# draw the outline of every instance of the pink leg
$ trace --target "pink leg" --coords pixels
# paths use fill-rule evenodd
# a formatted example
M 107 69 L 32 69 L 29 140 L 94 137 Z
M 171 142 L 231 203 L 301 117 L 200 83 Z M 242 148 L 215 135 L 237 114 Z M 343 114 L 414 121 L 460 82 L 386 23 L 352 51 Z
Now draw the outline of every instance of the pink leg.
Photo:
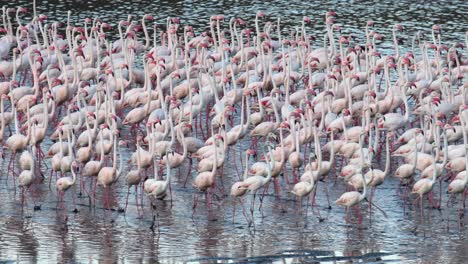
M 280 188 L 279 184 L 278 177 L 275 177 L 273 181 L 274 182 L 274 186 L 275 192 L 277 198 L 280 198 Z
M 130 193 L 130 186 L 128 186 L 127 190 L 126 201 L 125 206 L 125 210 L 124 208 L 125 214 L 127 212 L 128 200 Z
M 193 162 L 191 156 L 189 159 L 189 163 L 187 172 L 184 183 L 183 187 L 185 188 L 189 177 L 191 172 L 192 162 Z

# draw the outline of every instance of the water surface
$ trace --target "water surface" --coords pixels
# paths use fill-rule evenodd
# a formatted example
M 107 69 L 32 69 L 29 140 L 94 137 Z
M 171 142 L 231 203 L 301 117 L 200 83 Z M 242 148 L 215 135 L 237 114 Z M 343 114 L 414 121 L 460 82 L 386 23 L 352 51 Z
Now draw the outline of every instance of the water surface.
M 86 197 L 80 198 L 76 189 L 76 207 L 79 212 L 74 214 L 71 193 L 67 193 L 65 210 L 57 209 L 57 194 L 49 190 L 47 184 L 35 186 L 31 194 L 41 207 L 41 211 L 33 211 L 31 200 L 24 210 L 21 206 L 21 192 L 13 188 L 11 180 L 6 181 L 6 175 L 1 175 L 0 185 L 0 260 L 8 262 L 38 262 L 117 263 L 179 263 L 185 261 L 192 263 L 260 263 L 318 263 L 346 263 L 357 261 L 372 263 L 411 262 L 438 263 L 463 263 L 468 250 L 466 224 L 466 217 L 458 221 L 458 214 L 451 204 L 447 207 L 447 194 L 443 194 L 442 211 L 426 208 L 426 222 L 421 223 L 419 208 L 400 198 L 398 182 L 390 177 L 376 192 L 374 200 L 388 215 L 388 219 L 374 209 L 370 218 L 368 207 L 363 205 L 364 223 L 345 224 L 344 209 L 333 206 L 328 210 L 322 182 L 318 191 L 319 217 L 317 211 L 301 212 L 285 184 L 280 199 L 273 197 L 271 188 L 264 201 L 264 218 L 257 210 L 255 228 L 248 227 L 238 205 L 236 217 L 232 219 L 234 201 L 225 197 L 214 198 L 212 210 L 207 211 L 203 196 L 199 196 L 199 206 L 192 219 L 193 196 L 198 195 L 190 185 L 184 189 L 182 176 L 176 176 L 172 184 L 173 203 L 167 200 L 157 202 L 159 228 L 151 232 L 152 214 L 145 196 L 145 214 L 139 219 L 132 191 L 127 214 L 102 210 L 102 194 L 98 193 L 98 208 L 90 208 Z M 323 33 L 323 18 L 326 11 L 332 9 L 338 13 L 337 23 L 343 27 L 343 34 L 353 34 L 361 38 L 366 20 L 374 20 L 379 31 L 389 38 L 391 26 L 399 22 L 407 29 L 401 34 L 408 47 L 411 36 L 419 30 L 430 34 L 430 27 L 435 24 L 442 25 L 445 42 L 464 42 L 464 33 L 468 28 L 468 1 L 421 3 L 410 1 L 333 1 L 326 3 L 318 1 L 148 1 L 38 1 L 38 11 L 48 15 L 50 20 L 65 22 L 67 11 L 71 9 L 73 20 L 98 16 L 113 25 L 130 14 L 139 20 L 144 13 L 155 14 L 157 24 L 163 24 L 168 16 L 181 18 L 182 23 L 193 25 L 198 32 L 206 30 L 210 15 L 223 14 L 228 18 L 234 16 L 243 18 L 251 23 L 257 11 L 267 12 L 267 20 L 274 22 L 279 15 L 286 31 L 299 24 L 305 14 L 314 20 L 309 33 L 320 37 Z M 331 201 L 337 199 L 345 190 L 345 185 L 334 180 L 335 173 L 326 184 L 330 192 Z M 123 207 L 125 202 L 127 188 L 122 178 L 113 195 L 113 201 Z M 233 167 L 225 166 L 223 180 L 227 191 L 236 176 Z M 32 7 L 30 1 L 18 0 L 13 3 L 1 1 L 8 6 Z M 44 149 L 51 143 L 44 142 Z M 185 176 L 186 167 L 180 173 Z M 441 189 L 446 191 L 446 182 Z M 6 171 L 6 161 L 2 171 Z

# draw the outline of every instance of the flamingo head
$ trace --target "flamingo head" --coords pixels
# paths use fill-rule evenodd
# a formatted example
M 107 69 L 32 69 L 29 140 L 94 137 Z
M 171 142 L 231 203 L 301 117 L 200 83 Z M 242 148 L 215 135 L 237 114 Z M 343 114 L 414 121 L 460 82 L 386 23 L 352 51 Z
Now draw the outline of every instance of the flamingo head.
M 170 19 L 171 23 L 179 24 L 180 23 L 180 19 L 178 18 L 174 18 L 176 17 Z
M 454 124 L 461 122 L 460 121 L 460 117 L 461 116 L 457 115 L 455 116 L 451 119 L 451 123 Z
M 79 165 L 77 165 L 79 164 L 75 161 L 72 162 L 72 167 L 74 170 L 74 171 L 78 172 Z
M 335 95 L 333 91 L 329 90 L 324 93 L 325 96 L 329 96 L 334 97 Z
M 339 40 L 341 44 L 349 44 L 349 40 L 345 37 L 344 36 L 340 36 Z
M 179 108 L 180 104 L 181 104 L 180 100 L 171 100 L 171 106 L 174 108 Z
M 93 119 L 96 119 L 96 116 L 94 112 L 87 112 L 87 116 Z
M 384 127 L 385 121 L 384 117 L 382 117 L 378 119 L 378 128 L 383 129 Z
M 61 79 L 57 78 L 53 80 L 52 85 L 54 87 L 60 85 L 64 84 L 63 83 L 63 81 Z
M 336 17 L 337 16 L 336 12 L 335 12 L 332 10 L 328 11 L 327 10 L 326 16 L 329 17 Z
M 446 115 L 440 112 L 437 112 L 435 116 L 436 116 L 436 118 L 442 119 L 446 119 Z
M 261 104 L 265 107 L 266 107 L 270 105 L 270 101 L 268 100 L 261 100 Z
M 266 16 L 266 14 L 264 12 L 260 11 L 258 12 L 257 12 L 256 16 L 261 18 Z
M 153 125 L 154 127 L 157 123 L 158 124 L 162 125 L 162 123 L 160 119 L 158 118 L 156 118 L 153 122 L 152 126 Z
M 246 25 L 246 23 L 243 19 L 239 18 L 236 18 L 235 22 L 236 20 L 236 24 L 237 23 L 241 25 Z
M 257 153 L 256 150 L 252 149 L 248 149 L 247 148 L 246 153 L 250 155 L 255 155 Z
M 317 96 L 315 95 L 317 95 L 316 91 L 312 88 L 307 88 L 306 91 L 308 94 L 309 95 Z M 308 99 L 306 103 L 310 104 L 310 100 L 309 102 Z
M 191 132 L 193 128 L 191 124 L 187 123 L 184 123 L 185 128 L 186 126 Z
M 378 33 L 375 33 L 374 36 L 375 39 L 378 40 L 384 40 L 384 36 Z
M 224 141 L 224 137 L 220 134 L 216 134 L 215 138 L 216 140 L 220 140 Z
M 432 28 L 433 31 L 437 31 L 439 34 L 441 30 L 441 26 L 439 25 L 433 25 Z
M 403 31 L 404 29 L 404 27 L 400 24 L 396 24 L 395 26 L 394 24 L 394 29 L 399 31 Z
M 129 145 L 128 141 L 124 140 L 119 140 L 118 144 L 120 145 L 118 146 L 123 146 L 128 148 L 129 146 Z
M 304 110 L 300 108 L 296 108 L 295 110 L 294 108 L 294 113 L 299 116 L 304 114 Z
M 235 57 L 231 59 L 231 62 L 234 64 L 238 65 L 240 63 L 240 59 L 236 57 Z
M 286 121 L 283 122 L 279 124 L 281 125 L 279 126 L 280 128 L 289 129 L 291 128 L 288 122 Z
M 253 95 L 253 89 L 251 89 L 247 88 L 243 90 L 243 96 L 249 96 Z
M 144 16 L 146 20 L 153 21 L 154 21 L 154 17 L 151 15 L 147 14 Z
M 446 124 L 442 127 L 445 129 L 453 129 L 455 132 L 455 129 L 452 125 L 448 124 Z
M 431 102 L 435 105 L 438 106 L 441 102 L 440 98 L 439 97 L 436 97 L 432 98 Z

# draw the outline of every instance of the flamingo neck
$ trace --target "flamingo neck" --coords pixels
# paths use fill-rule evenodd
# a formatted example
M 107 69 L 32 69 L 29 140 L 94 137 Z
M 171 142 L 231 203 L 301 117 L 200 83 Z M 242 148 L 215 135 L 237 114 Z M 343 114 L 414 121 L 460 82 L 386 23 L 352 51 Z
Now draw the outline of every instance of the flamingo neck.
M 170 167 L 171 167 L 169 163 L 169 159 L 166 155 L 166 169 L 167 169 L 165 182 L 164 183 L 164 190 L 167 187 L 170 181 L 171 176 L 171 172 Z
M 249 161 L 249 155 L 250 154 L 246 153 L 246 163 L 244 172 L 243 177 L 242 181 L 243 180 L 244 182 L 247 178 Z
M 333 166 L 335 158 L 335 154 L 334 139 L 334 131 L 332 128 L 331 135 L 331 147 L 330 156 L 331 154 L 330 161 L 330 165 Z M 320 157 L 322 157 L 321 149 L 320 145 L 320 141 L 318 141 L 318 145 L 319 153 Z
M 140 155 L 141 148 L 138 140 L 137 142 L 137 151 L 136 149 L 137 155 L 137 164 L 138 168 L 137 166 L 138 169 L 136 170 L 140 171 L 141 169 L 141 153 Z
M 391 157 L 390 156 L 389 139 L 388 135 L 386 138 L 386 161 L 384 173 L 384 178 L 389 173 Z
M 4 107 L 4 101 L 3 96 L 0 100 L 0 119 L 1 117 L 0 139 L 3 139 L 4 132 L 5 128 L 5 124 Z
M 72 176 L 72 180 L 71 185 L 74 185 L 76 181 L 76 174 L 74 170 L 73 165 L 72 166 L 71 170 Z

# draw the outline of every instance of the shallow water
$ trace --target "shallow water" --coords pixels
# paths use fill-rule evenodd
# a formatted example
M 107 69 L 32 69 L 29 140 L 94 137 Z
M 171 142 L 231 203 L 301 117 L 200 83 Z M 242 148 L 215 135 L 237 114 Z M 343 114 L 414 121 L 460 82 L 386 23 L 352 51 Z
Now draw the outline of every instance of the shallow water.
M 284 182 L 280 200 L 267 193 L 263 206 L 264 218 L 257 209 L 255 215 L 255 227 L 248 228 L 238 204 L 234 222 L 232 216 L 234 201 L 225 197 L 213 198 L 213 208 L 208 212 L 203 199 L 190 185 L 183 189 L 184 176 L 174 176 L 172 188 L 173 201 L 157 201 L 159 230 L 151 231 L 152 212 L 145 196 L 143 217 L 139 220 L 132 191 L 127 213 L 102 210 L 102 193 L 98 193 L 97 208 L 88 207 L 88 197 L 78 198 L 79 187 L 75 188 L 78 213 L 73 213 L 72 192 L 66 194 L 66 210 L 57 209 L 57 196 L 46 184 L 35 186 L 31 194 L 42 209 L 34 212 L 30 198 L 26 209 L 21 207 L 21 191 L 13 188 L 11 178 L 7 182 L 4 174 L 0 180 L 0 262 L 38 262 L 113 263 L 179 263 L 184 261 L 191 263 L 340 263 L 361 262 L 372 263 L 413 262 L 436 263 L 463 263 L 468 252 L 466 218 L 459 220 L 455 202 L 447 207 L 446 183 L 443 183 L 442 211 L 425 208 L 426 219 L 422 224 L 418 207 L 399 198 L 399 182 L 390 178 L 376 191 L 374 201 L 388 214 L 388 218 L 374 208 L 370 217 L 368 207 L 363 205 L 364 223 L 344 223 L 344 209 L 332 205 L 332 209 L 328 209 L 323 183 L 319 184 L 318 199 L 320 219 L 316 211 L 301 212 Z M 321 33 L 325 10 L 332 9 L 338 13 L 338 23 L 342 25 L 344 33 L 360 36 L 367 20 L 374 20 L 388 38 L 391 25 L 401 23 L 407 28 L 402 37 L 407 38 L 419 30 L 429 33 L 433 24 L 442 25 L 444 40 L 464 42 L 463 34 L 468 28 L 468 1 L 454 1 L 450 4 L 437 3 L 419 4 L 408 1 L 371 1 L 333 1 L 325 4 L 319 1 L 215 1 L 135 1 L 89 1 L 38 1 L 38 11 L 47 14 L 51 20 L 65 21 L 67 10 L 72 10 L 73 19 L 98 16 L 113 25 L 130 14 L 140 17 L 144 13 L 154 13 L 158 23 L 162 24 L 167 16 L 179 16 L 182 22 L 192 25 L 200 31 L 206 28 L 209 16 L 216 14 L 240 17 L 251 20 L 260 9 L 269 15 L 268 20 L 273 21 L 280 15 L 286 26 L 298 25 L 304 15 L 311 17 L 315 24 L 314 29 Z M 326 183 L 332 201 L 338 198 L 345 190 L 344 184 L 335 180 L 334 174 Z M 114 208 L 123 207 L 125 203 L 126 189 L 123 176 L 113 194 Z M 225 166 L 223 180 L 226 191 L 237 176 L 233 167 Z M 197 211 L 192 219 L 192 205 L 195 194 L 200 196 Z M 23 6 L 31 8 L 29 1 L 18 0 L 7 6 Z M 180 174 L 185 175 L 187 167 L 183 167 Z M 5 172 L 8 155 L 2 167 Z M 48 141 L 42 147 L 47 150 Z

